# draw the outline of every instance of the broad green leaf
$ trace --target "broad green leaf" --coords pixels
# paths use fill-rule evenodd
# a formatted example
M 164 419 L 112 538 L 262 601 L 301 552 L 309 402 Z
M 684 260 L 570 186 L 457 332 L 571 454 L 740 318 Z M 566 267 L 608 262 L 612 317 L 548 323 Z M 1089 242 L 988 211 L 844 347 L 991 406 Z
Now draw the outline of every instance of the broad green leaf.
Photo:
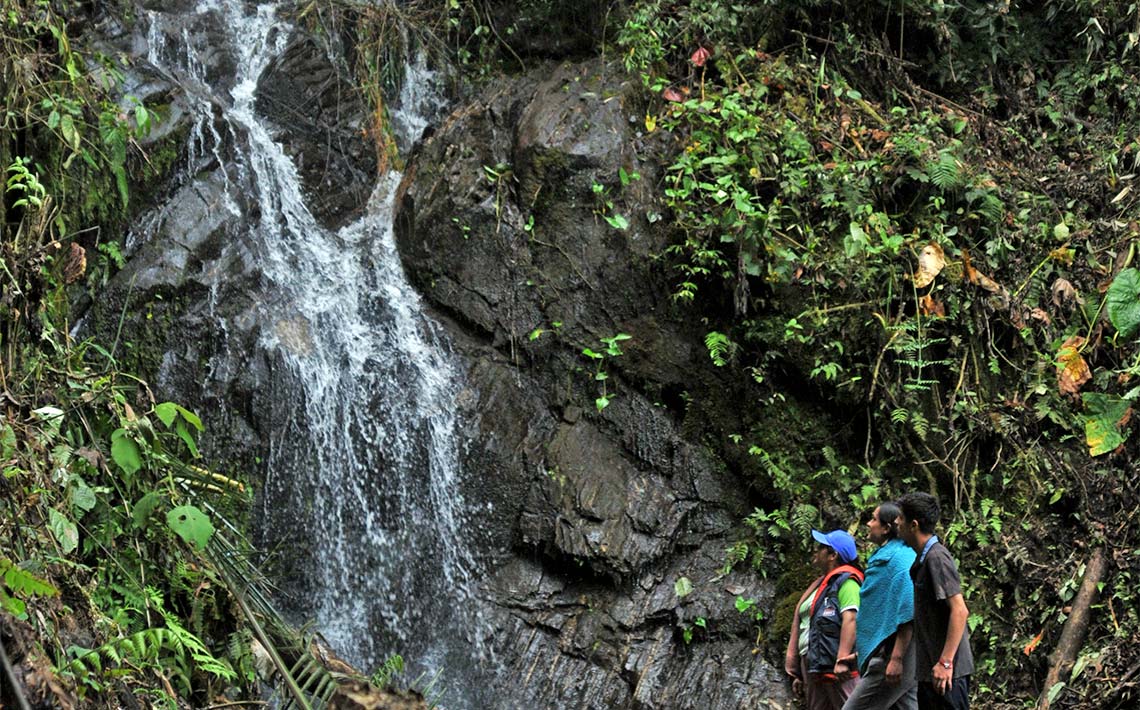
M 163 402 L 154 407 L 155 414 L 168 428 L 172 426 L 174 421 L 178 415 L 178 406 L 172 402 Z
M 79 510 L 85 512 L 92 510 L 95 506 L 97 502 L 96 496 L 94 490 L 87 485 L 81 478 L 76 477 L 74 486 L 71 491 L 71 501 L 73 506 Z
M 688 596 L 693 590 L 691 581 L 686 577 L 682 576 L 677 579 L 674 585 L 674 590 L 676 595 L 681 598 Z
M 172 531 L 188 543 L 200 550 L 206 546 L 214 532 L 214 528 L 208 517 L 196 507 L 191 505 L 176 507 L 167 514 L 167 522 Z
M 163 501 L 163 496 L 154 490 L 145 495 L 135 503 L 132 509 L 132 517 L 133 523 L 136 528 L 140 528 L 144 527 L 155 509 Z
M 1082 398 L 1086 412 L 1084 416 L 1086 439 L 1090 456 L 1097 456 L 1113 451 L 1126 440 L 1127 434 L 1121 431 L 1120 423 L 1130 413 L 1130 403 L 1116 396 L 1099 393 L 1083 393 Z
M 1048 701 L 1051 705 L 1060 693 L 1066 686 L 1065 682 L 1061 681 L 1054 684 L 1049 690 L 1047 696 Z
M 6 423 L 0 428 L 0 458 L 7 460 L 14 456 L 16 452 L 17 441 L 14 431 L 10 425 Z
M 199 432 L 204 431 L 204 427 L 199 417 L 189 410 L 179 405 L 176 405 L 178 411 L 186 421 L 194 427 Z
M 4 611 L 21 620 L 26 620 L 26 604 L 21 600 L 10 596 L 6 593 L 4 588 L 0 585 L 0 610 Z
M 183 422 L 179 422 L 176 426 L 176 431 L 179 437 L 185 442 L 193 457 L 196 458 L 200 457 L 198 449 L 189 430 Z
M 70 115 L 64 114 L 60 120 L 60 129 L 65 142 L 76 152 L 80 150 L 81 137 Z
M 50 509 L 49 514 L 49 526 L 65 554 L 69 554 L 77 548 L 78 544 L 78 531 L 75 523 L 70 520 L 60 512 L 54 509 Z
M 141 453 L 137 444 L 127 433 L 124 429 L 118 429 L 112 435 L 111 455 L 116 464 L 128 475 L 132 475 L 142 467 Z
M 1113 325 L 1122 337 L 1129 338 L 1140 328 L 1140 272 L 1135 268 L 1129 268 L 1120 272 L 1109 287 L 1106 296 L 1106 305 L 1109 317 Z

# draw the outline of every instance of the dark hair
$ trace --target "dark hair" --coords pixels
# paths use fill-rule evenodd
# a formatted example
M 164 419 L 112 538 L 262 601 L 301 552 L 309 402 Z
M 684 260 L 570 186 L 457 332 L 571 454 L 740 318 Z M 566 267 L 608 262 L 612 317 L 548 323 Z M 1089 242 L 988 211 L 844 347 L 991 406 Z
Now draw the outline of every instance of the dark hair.
M 917 521 L 920 531 L 926 534 L 933 534 L 940 517 L 940 508 L 936 499 L 930 493 L 908 493 L 899 499 L 898 505 L 904 518 L 908 521 Z
M 879 504 L 878 508 L 879 512 L 878 521 L 885 526 L 887 539 L 889 540 L 898 538 L 899 532 L 899 518 L 901 515 L 901 511 L 897 503 L 891 501 L 887 501 Z

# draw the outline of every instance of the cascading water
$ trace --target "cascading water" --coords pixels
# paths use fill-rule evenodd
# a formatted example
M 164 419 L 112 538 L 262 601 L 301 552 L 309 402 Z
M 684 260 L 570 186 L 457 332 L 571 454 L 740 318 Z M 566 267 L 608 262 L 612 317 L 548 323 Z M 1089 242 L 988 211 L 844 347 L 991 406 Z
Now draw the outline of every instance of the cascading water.
M 320 225 L 307 207 L 296 167 L 254 108 L 258 81 L 271 61 L 282 52 L 293 30 L 271 4 L 252 6 L 239 0 L 205 0 L 184 13 L 151 11 L 148 59 L 199 103 L 190 135 L 188 181 L 211 160 L 221 169 L 225 186 L 222 208 L 242 226 L 218 260 L 240 260 L 259 293 L 252 294 L 259 346 L 276 365 L 271 383 L 278 411 L 267 417 L 271 434 L 257 533 L 265 545 L 284 547 L 284 559 L 304 565 L 292 571 L 302 592 L 289 605 L 312 618 L 333 649 L 366 671 L 393 653 L 402 653 L 415 672 L 442 673 L 443 704 L 451 709 L 489 706 L 478 694 L 487 653 L 481 641 L 486 635 L 475 590 L 476 559 L 465 545 L 471 520 L 461 492 L 460 443 L 454 409 L 462 378 L 437 327 L 423 315 L 418 297 L 405 280 L 392 237 L 391 214 L 398 173 L 381 177 L 362 217 L 334 232 Z M 419 133 L 425 123 L 414 115 L 414 104 L 431 103 L 422 91 L 431 81 L 421 63 L 409 65 L 398 124 Z M 206 46 L 185 27 L 204 15 L 214 15 L 227 47 Z M 207 76 L 202 53 L 231 52 L 234 76 Z M 242 367 L 231 357 L 214 368 Z M 217 329 L 227 333 L 234 324 L 221 321 Z

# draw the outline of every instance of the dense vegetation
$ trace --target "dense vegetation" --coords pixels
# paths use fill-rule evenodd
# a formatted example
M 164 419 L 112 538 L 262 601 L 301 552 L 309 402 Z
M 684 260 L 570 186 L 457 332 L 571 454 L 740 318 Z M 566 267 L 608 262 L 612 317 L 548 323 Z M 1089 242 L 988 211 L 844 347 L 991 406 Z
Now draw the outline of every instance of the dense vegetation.
M 879 500 L 914 488 L 938 493 L 945 507 L 944 536 L 962 564 L 979 667 L 976 697 L 982 707 L 1020 707 L 1044 692 L 1056 705 L 1110 706 L 1125 697 L 1136 651 L 1136 485 L 1129 422 L 1139 368 L 1134 175 L 1138 145 L 1137 6 L 1112 2 L 830 2 L 734 3 L 697 0 L 634 3 L 616 39 L 626 68 L 642 77 L 648 94 L 645 130 L 669 130 L 679 143 L 662 188 L 678 232 L 667 259 L 676 273 L 675 298 L 710 325 L 706 343 L 712 361 L 747 383 L 753 415 L 737 432 L 713 432 L 745 451 L 761 505 L 746 522 L 754 533 L 729 550 L 730 564 L 747 560 L 774 575 L 798 561 L 810 525 L 851 525 Z M 1098 549 L 1112 560 L 1090 635 L 1075 662 L 1043 688 L 1049 662 L 1088 562 Z M 824 411 L 850 413 L 839 432 L 821 429 Z
M 675 238 L 660 263 L 674 275 L 676 308 L 707 327 L 708 356 L 747 394 L 744 422 L 701 432 L 750 479 L 757 504 L 725 564 L 753 564 L 792 588 L 808 526 L 850 525 L 877 500 L 917 488 L 937 493 L 946 506 L 945 537 L 961 563 L 971 613 L 979 707 L 1023 707 L 1044 692 L 1058 707 L 1111 707 L 1127 701 L 1137 674 L 1140 491 L 1130 462 L 1139 451 L 1129 423 L 1140 371 L 1140 272 L 1135 268 L 1138 193 L 1133 186 L 1140 147 L 1140 9 L 1125 1 L 1053 0 L 1037 3 L 965 0 L 731 2 L 724 0 L 588 2 L 592 25 L 560 2 L 451 2 L 387 12 L 348 2 L 337 19 L 320 3 L 299 3 L 298 16 L 349 23 L 361 48 L 358 69 L 383 121 L 382 84 L 392 84 L 390 28 L 408 19 L 472 77 L 491 75 L 545 55 L 603 52 L 644 84 L 644 131 L 671 133 L 677 149 L 660 188 Z M 122 260 L 115 239 L 138 205 L 128 176 L 163 170 L 139 145 L 155 115 L 116 90 L 122 67 L 74 45 L 91 5 L 4 0 L 0 19 L 4 104 L 0 162 L 6 172 L 0 239 L 4 312 L 0 322 L 0 378 L 5 418 L 0 430 L 0 604 L 5 645 L 37 670 L 36 697 L 106 702 L 129 695 L 160 705 L 176 694 L 195 704 L 256 693 L 252 649 L 264 641 L 248 580 L 239 534 L 221 534 L 226 516 L 240 520 L 246 495 L 241 484 L 198 466 L 195 414 L 154 397 L 146 383 L 119 367 L 125 343 L 80 342 L 71 337 L 70 304 L 93 294 Z M 1090 559 L 1100 550 L 1109 561 L 1090 630 L 1072 666 L 1046 687 L 1049 664 Z M 534 27 L 573 28 L 544 44 Z M 823 414 L 850 413 L 836 431 L 822 425 Z

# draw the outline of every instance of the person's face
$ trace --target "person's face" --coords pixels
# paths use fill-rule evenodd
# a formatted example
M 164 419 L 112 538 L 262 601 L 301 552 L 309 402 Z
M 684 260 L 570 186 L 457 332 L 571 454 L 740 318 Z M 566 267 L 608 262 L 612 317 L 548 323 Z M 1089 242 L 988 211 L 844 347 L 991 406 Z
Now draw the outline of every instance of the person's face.
M 819 545 L 812 558 L 812 565 L 821 573 L 826 573 L 832 570 L 838 563 L 838 555 L 832 547 L 825 545 Z
M 878 545 L 883 544 L 887 539 L 889 532 L 889 526 L 883 523 L 880 517 L 880 509 L 878 506 L 874 511 L 870 519 L 867 524 L 870 541 Z

